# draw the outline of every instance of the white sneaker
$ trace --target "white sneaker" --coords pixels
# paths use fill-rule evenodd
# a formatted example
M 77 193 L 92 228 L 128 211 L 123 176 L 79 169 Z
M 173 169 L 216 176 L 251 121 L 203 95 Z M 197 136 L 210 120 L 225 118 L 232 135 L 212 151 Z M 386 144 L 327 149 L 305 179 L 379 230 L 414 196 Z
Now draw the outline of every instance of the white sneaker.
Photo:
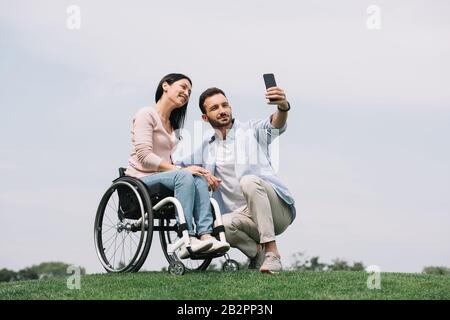
M 271 252 L 266 252 L 265 254 L 265 258 L 263 264 L 260 268 L 260 272 L 265 273 L 269 273 L 273 274 L 282 271 L 282 266 L 280 258 L 275 253 Z
M 227 252 L 230 248 L 230 244 L 227 242 L 223 241 L 219 241 L 214 237 L 205 240 L 205 242 L 209 242 L 213 245 L 210 248 L 203 252 L 206 253 L 223 253 Z
M 197 239 L 199 238 L 193 237 L 191 235 L 190 239 L 191 249 L 194 253 L 198 253 L 203 252 L 209 249 L 214 245 L 210 242 L 209 239 L 204 241 Z M 187 249 L 185 244 L 183 244 L 179 252 L 179 256 L 182 260 L 183 259 L 189 258 L 190 255 L 188 250 Z

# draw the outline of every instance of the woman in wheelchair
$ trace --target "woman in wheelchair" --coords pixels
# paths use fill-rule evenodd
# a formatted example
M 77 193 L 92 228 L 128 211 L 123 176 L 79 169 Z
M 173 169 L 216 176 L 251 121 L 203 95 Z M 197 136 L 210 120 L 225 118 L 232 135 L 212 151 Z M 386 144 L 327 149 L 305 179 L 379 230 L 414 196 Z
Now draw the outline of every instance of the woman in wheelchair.
M 179 130 L 183 127 L 188 103 L 191 92 L 192 82 L 187 76 L 180 74 L 168 74 L 160 82 L 157 88 L 155 96 L 156 105 L 152 107 L 146 107 L 137 112 L 132 122 L 132 150 L 125 174 L 141 180 L 148 186 L 159 183 L 174 191 L 175 198 L 179 200 L 183 209 L 192 252 L 197 253 L 223 253 L 229 250 L 230 246 L 227 242 L 218 240 L 212 236 L 213 228 L 213 219 L 207 182 L 204 176 L 209 172 L 201 167 L 193 166 L 181 169 L 173 164 L 171 155 L 179 140 Z M 179 257 L 185 260 L 190 255 L 185 245 L 180 248 Z M 194 230 L 193 221 L 195 222 L 196 230 Z

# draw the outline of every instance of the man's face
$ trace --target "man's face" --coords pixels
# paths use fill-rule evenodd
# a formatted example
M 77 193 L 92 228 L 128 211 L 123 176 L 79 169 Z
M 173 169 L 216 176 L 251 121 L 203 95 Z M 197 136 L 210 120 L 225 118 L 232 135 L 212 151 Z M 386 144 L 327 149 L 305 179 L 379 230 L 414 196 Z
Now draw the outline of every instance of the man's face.
M 219 128 L 226 127 L 230 125 L 232 120 L 232 111 L 227 99 L 223 94 L 217 94 L 210 97 L 206 98 L 204 102 L 204 106 L 206 113 L 202 115 L 203 120 L 210 123 L 213 128 Z

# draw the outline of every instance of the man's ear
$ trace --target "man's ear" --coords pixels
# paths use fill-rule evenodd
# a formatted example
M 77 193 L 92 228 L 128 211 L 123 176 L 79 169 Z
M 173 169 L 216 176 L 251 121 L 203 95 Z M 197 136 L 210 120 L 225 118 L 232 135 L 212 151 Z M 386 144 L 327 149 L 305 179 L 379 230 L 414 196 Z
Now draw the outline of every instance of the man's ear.
M 206 114 L 202 114 L 202 120 L 206 122 L 209 122 L 209 119 Z

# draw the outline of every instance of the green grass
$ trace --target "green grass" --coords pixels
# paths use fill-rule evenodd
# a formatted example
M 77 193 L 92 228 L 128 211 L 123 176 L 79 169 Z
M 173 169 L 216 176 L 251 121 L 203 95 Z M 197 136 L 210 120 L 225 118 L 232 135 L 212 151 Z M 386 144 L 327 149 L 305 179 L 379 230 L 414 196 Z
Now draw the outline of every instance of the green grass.
M 106 274 L 86 275 L 81 277 L 81 290 L 71 290 L 66 287 L 67 278 L 55 278 L 47 280 L 26 281 L 7 283 L 0 283 L 0 299 L 192 299 L 197 300 L 228 299 L 232 300 L 243 299 L 275 299 L 279 300 L 294 299 L 450 299 L 450 276 L 442 276 L 415 274 L 381 273 L 381 289 L 367 289 L 367 272 L 285 272 L 275 275 L 261 274 L 257 272 L 243 271 L 236 273 L 229 273 L 210 271 L 201 273 L 188 273 L 183 276 L 173 276 L 165 272 L 143 272 L 131 274 Z

